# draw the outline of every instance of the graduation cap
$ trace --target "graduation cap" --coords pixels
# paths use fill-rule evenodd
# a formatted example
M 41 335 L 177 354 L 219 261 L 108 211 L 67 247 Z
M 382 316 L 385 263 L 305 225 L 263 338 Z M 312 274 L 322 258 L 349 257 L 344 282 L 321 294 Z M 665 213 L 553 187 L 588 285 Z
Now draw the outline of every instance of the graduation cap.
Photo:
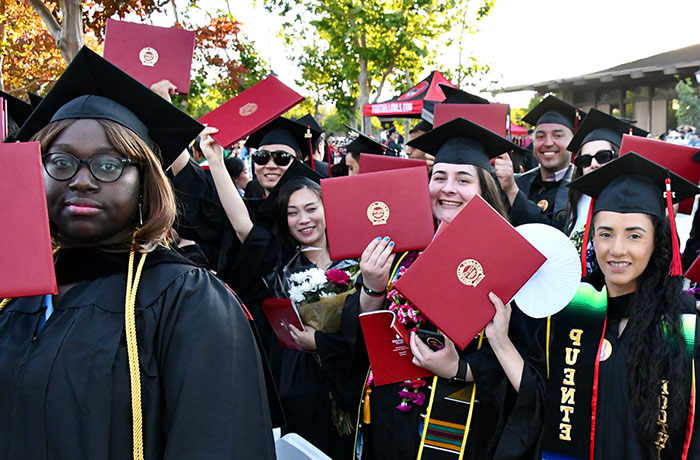
M 574 106 L 554 96 L 550 95 L 541 102 L 527 114 L 521 120 L 533 126 L 537 126 L 544 123 L 556 123 L 567 127 L 574 133 L 577 131 L 579 120 L 587 114 Z
M 427 132 L 433 129 L 433 125 L 432 123 L 425 120 L 420 120 L 412 129 L 412 130 L 417 131 Z
M 35 109 L 40 104 L 43 99 L 43 97 L 39 95 L 29 91 L 27 91 L 27 93 L 32 109 Z
M 458 88 L 452 87 L 445 84 L 438 84 L 439 87 L 447 98 L 440 103 L 453 103 L 476 104 L 489 104 L 490 102 L 486 99 L 474 94 L 469 93 Z
M 257 213 L 259 217 L 273 223 L 276 211 L 277 201 L 279 192 L 283 185 L 296 179 L 303 177 L 307 178 L 319 184 L 322 177 L 317 173 L 300 161 L 294 160 L 289 166 L 268 196 L 262 202 L 257 209 Z
M 251 134 L 246 142 L 246 147 L 258 148 L 263 145 L 280 144 L 289 146 L 301 155 L 300 160 L 308 157 L 312 152 L 312 146 L 320 136 L 321 132 L 292 120 L 282 117 L 277 117 Z
M 646 137 L 648 132 L 631 124 L 630 122 L 620 119 L 599 110 L 592 108 L 583 120 L 567 148 L 571 152 L 578 152 L 583 145 L 589 142 L 597 140 L 604 140 L 609 142 L 619 148 L 621 144 L 623 134 L 630 134 L 642 137 Z
M 430 131 L 411 141 L 406 144 L 435 156 L 435 163 L 469 164 L 489 170 L 490 166 L 489 160 L 505 152 L 518 149 L 519 147 L 495 133 L 471 121 L 461 118 L 456 118 Z
M 324 130 L 314 117 L 310 114 L 307 114 L 302 117 L 294 121 L 302 125 L 310 127 L 310 128 L 323 134 Z
M 27 141 L 37 132 L 51 122 L 67 119 L 104 119 L 113 121 L 130 129 L 145 141 L 157 145 L 160 149 L 164 167 L 169 167 L 203 128 L 201 124 L 142 84 L 100 56 L 84 46 L 21 128 L 16 136 L 19 141 Z
M 3 91 L 0 91 L 0 98 L 7 100 L 7 108 L 9 116 L 20 126 L 27 120 L 31 114 L 33 109 L 31 105 L 28 103 Z
M 620 213 L 641 213 L 664 218 L 667 210 L 672 229 L 673 251 L 672 275 L 681 275 L 680 253 L 676 236 L 675 223 L 672 204 L 694 196 L 700 192 L 699 188 L 676 173 L 647 159 L 636 153 L 630 152 L 571 182 L 568 187 L 590 196 L 592 201 L 586 225 L 586 232 L 584 238 L 584 248 L 587 243 L 592 215 L 601 211 L 610 211 Z
M 353 153 L 358 155 L 361 153 L 366 153 L 380 155 L 384 155 L 387 150 L 395 153 L 399 153 L 396 150 L 382 144 L 371 138 L 365 134 L 347 125 L 344 125 L 347 129 L 357 134 L 357 137 L 345 147 L 347 153 Z

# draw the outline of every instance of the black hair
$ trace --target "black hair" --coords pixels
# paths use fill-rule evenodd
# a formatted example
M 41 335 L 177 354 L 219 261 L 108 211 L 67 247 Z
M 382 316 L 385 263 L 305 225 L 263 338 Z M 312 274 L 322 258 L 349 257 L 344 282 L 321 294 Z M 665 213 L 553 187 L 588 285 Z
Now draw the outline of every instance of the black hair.
M 287 209 L 291 195 L 297 191 L 306 188 L 314 192 L 321 202 L 321 188 L 319 184 L 305 177 L 300 176 L 292 179 L 287 182 L 280 188 L 276 203 L 275 233 L 282 243 L 285 259 L 287 259 L 295 253 L 298 243 L 290 234 L 287 217 Z
M 233 156 L 224 160 L 225 166 L 228 172 L 232 179 L 232 180 L 236 180 L 245 169 L 245 164 L 241 158 Z
M 682 292 L 682 276 L 668 276 L 672 257 L 672 246 L 670 224 L 666 218 L 649 215 L 654 227 L 654 248 L 648 264 L 638 280 L 636 291 L 631 300 L 628 323 L 625 330 L 629 345 L 627 360 L 630 398 L 639 438 L 647 448 L 649 458 L 655 458 L 657 453 L 655 443 L 659 429 L 658 425 L 660 388 L 662 380 L 668 380 L 669 399 L 667 412 L 670 438 L 667 448 L 674 450 L 683 443 L 683 431 L 688 415 L 690 388 L 688 360 L 684 357 L 685 343 L 681 330 L 681 315 L 688 312 L 688 304 Z

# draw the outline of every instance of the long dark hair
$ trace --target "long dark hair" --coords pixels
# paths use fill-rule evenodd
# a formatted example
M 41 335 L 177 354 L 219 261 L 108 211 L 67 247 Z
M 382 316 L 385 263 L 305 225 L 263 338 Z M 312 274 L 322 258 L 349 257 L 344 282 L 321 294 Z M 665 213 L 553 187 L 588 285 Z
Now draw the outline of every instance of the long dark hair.
M 681 329 L 681 315 L 685 313 L 681 290 L 682 278 L 678 276 L 670 277 L 669 270 L 672 257 L 672 247 L 670 225 L 667 219 L 651 216 L 654 227 L 654 249 L 648 265 L 638 279 L 637 290 L 631 301 L 629 321 L 626 330 L 628 335 L 629 351 L 628 355 L 629 389 L 639 437 L 648 448 L 650 458 L 656 456 L 655 443 L 659 429 L 656 422 L 659 414 L 660 385 L 662 380 L 669 381 L 668 425 L 670 429 L 669 448 L 674 448 L 683 443 L 682 429 L 687 419 L 690 389 L 688 364 L 683 354 L 685 344 Z
M 321 202 L 321 189 L 319 184 L 303 176 L 299 176 L 292 179 L 286 183 L 280 188 L 276 203 L 276 210 L 275 228 L 276 234 L 282 243 L 285 259 L 287 259 L 296 252 L 297 247 L 299 243 L 291 236 L 289 229 L 287 217 L 287 209 L 291 195 L 297 191 L 306 188 L 314 192 Z

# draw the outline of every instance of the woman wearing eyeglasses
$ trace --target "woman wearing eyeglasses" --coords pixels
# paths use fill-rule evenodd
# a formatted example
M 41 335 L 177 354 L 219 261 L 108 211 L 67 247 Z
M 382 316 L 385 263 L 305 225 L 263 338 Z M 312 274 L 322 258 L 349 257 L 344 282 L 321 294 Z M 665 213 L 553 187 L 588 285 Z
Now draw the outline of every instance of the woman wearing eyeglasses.
M 38 141 L 43 155 L 44 183 L 54 249 L 58 294 L 0 300 L 0 419 L 0 458 L 11 460 L 50 458 L 118 459 L 244 458 L 253 450 L 256 458 L 275 459 L 260 358 L 243 308 L 221 281 L 167 248 L 167 234 L 176 214 L 174 194 L 162 168 L 170 162 L 200 130 L 202 126 L 91 51 L 83 48 L 18 134 L 20 141 Z
M 632 134 L 640 136 L 646 136 L 647 132 L 634 126 L 627 122 L 593 108 L 587 115 L 567 148 L 570 152 L 576 152 L 574 163 L 576 167 L 573 179 L 586 175 L 612 160 L 618 156 L 623 134 Z M 586 265 L 584 270 L 589 274 L 595 266 L 595 256 L 589 234 L 586 229 L 590 227 L 589 216 L 589 210 L 591 206 L 591 198 L 574 189 L 570 189 L 569 194 L 567 232 L 580 254 L 584 246 L 586 247 L 585 254 L 582 258 L 582 264 L 585 256 Z M 584 245 L 584 240 L 589 242 Z

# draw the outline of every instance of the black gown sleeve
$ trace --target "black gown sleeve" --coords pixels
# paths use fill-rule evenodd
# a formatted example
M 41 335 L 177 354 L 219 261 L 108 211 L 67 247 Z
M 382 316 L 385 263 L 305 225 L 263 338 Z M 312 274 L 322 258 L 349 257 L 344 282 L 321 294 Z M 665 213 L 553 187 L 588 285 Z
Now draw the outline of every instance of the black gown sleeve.
M 518 191 L 516 198 L 510 208 L 508 215 L 513 226 L 529 223 L 541 223 L 556 227 L 558 228 L 555 222 L 544 214 L 538 206 L 527 198 L 527 197 L 522 191 Z
M 199 458 L 234 459 L 247 458 L 274 459 L 275 455 L 260 356 L 242 308 L 227 288 L 205 270 L 197 270 L 183 275 L 182 282 L 176 282 L 162 295 L 163 313 L 157 324 L 158 361 L 162 378 L 164 430 L 167 442 L 163 458 L 168 460 Z

